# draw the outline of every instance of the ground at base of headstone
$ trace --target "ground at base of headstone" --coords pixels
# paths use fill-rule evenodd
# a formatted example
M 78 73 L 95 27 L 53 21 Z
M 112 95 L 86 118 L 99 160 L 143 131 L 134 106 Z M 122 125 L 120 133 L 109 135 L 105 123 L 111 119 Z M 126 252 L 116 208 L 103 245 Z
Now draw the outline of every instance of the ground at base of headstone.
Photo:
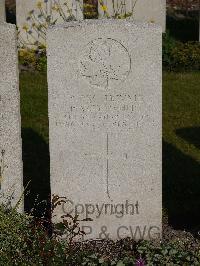
M 189 233 L 175 231 L 164 225 L 163 239 L 162 242 L 156 241 L 142 241 L 136 242 L 128 238 L 118 241 L 107 240 L 95 241 L 77 242 L 71 241 L 69 242 L 64 239 L 60 240 L 56 234 L 49 235 L 45 227 L 42 219 L 36 219 L 30 216 L 19 214 L 13 209 L 7 209 L 0 205 L 0 228 L 1 232 L 0 239 L 0 265 L 58 265 L 78 266 L 78 265 L 127 266 L 135 265 L 139 266 L 152 265 L 200 265 L 200 241 Z
M 174 251 L 174 255 L 179 255 L 177 254 L 182 252 L 180 248 L 187 247 L 186 249 L 188 252 L 200 251 L 200 238 L 197 231 L 193 234 L 184 230 L 175 230 L 165 223 L 163 225 L 163 231 L 162 240 L 154 240 L 148 241 L 142 240 L 137 242 L 130 238 L 127 238 L 116 241 L 108 240 L 90 240 L 82 242 L 74 243 L 73 247 L 75 251 L 76 250 L 84 252 L 85 251 L 96 254 L 97 256 L 106 258 L 110 261 L 121 258 L 124 256 L 129 256 L 138 252 L 146 256 L 149 252 L 149 256 L 153 256 L 153 252 L 155 254 L 160 252 L 160 258 L 165 254 L 170 257 Z M 200 253 L 199 258 L 200 260 Z
M 165 72 L 163 76 L 163 137 L 164 141 L 163 146 L 163 203 L 169 216 L 169 227 L 166 216 L 163 220 L 163 240 L 160 247 L 160 243 L 155 243 L 155 248 L 151 242 L 141 242 L 137 243 L 126 239 L 116 243 L 109 241 L 80 243 L 73 246 L 71 250 L 73 263 L 64 264 L 63 262 L 59 265 L 81 265 L 80 261 L 87 261 L 91 262 L 95 260 L 95 265 L 110 265 L 108 264 L 96 264 L 96 261 L 102 259 L 108 261 L 115 257 L 115 261 L 122 260 L 125 265 L 135 265 L 135 260 L 141 258 L 145 261 L 145 265 L 200 265 L 198 229 L 194 230 L 199 224 L 199 194 L 200 190 L 199 175 L 200 164 L 199 141 L 200 132 L 199 129 L 200 120 L 199 111 L 199 102 L 200 92 L 199 88 L 200 78 L 200 72 L 176 73 Z M 43 196 L 49 194 L 49 162 L 48 139 L 47 91 L 46 74 L 37 73 L 21 72 L 20 78 L 22 113 L 23 144 L 24 176 L 30 178 L 32 181 L 29 188 L 30 192 L 28 196 L 25 195 L 25 202 L 30 204 L 31 199 L 35 197 L 36 194 L 40 194 L 40 200 L 46 198 Z M 4 237 L 1 225 L 0 226 L 1 237 Z M 54 256 L 55 260 L 60 255 L 55 252 Z M 183 228 L 187 228 L 192 234 L 184 231 Z M 17 235 L 17 247 L 19 247 L 19 238 Z M 10 233 L 12 227 L 7 225 Z M 6 242 L 4 238 L 0 245 Z M 46 258 L 51 259 L 48 254 Z M 3 258 L 0 253 L 0 260 Z M 130 262 L 125 264 L 125 260 Z M 5 253 L 8 254 L 8 248 Z M 55 244 L 53 249 L 56 250 Z M 174 230 L 178 228 L 182 230 Z M 83 249 L 87 245 L 87 249 Z M 5 234 L 6 237 L 10 235 Z

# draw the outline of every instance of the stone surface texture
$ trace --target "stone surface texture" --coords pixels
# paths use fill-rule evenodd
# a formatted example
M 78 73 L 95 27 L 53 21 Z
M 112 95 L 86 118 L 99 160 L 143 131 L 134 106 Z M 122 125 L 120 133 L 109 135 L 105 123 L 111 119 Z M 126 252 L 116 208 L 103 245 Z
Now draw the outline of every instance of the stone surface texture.
M 0 22 L 4 22 L 6 18 L 5 13 L 5 0 L 0 0 Z
M 162 101 L 162 59 L 161 52 L 162 32 L 161 27 L 151 24 L 135 23 L 129 20 L 104 20 L 75 22 L 53 27 L 48 32 L 48 67 L 50 143 L 51 181 L 52 194 L 67 197 L 67 202 L 55 210 L 58 220 L 60 215 L 67 213 L 79 214 L 79 219 L 89 218 L 93 220 L 80 222 L 82 228 L 87 234 L 84 239 L 104 238 L 105 234 L 112 239 L 117 239 L 129 236 L 138 239 L 147 239 L 157 237 L 161 233 L 162 199 L 161 177 Z M 145 235 L 139 235 L 139 229 Z
M 0 201 L 6 201 L 7 203 L 8 198 L 12 197 L 12 204 L 15 205 L 22 195 L 23 191 L 22 156 L 21 126 L 20 111 L 20 101 L 18 81 L 18 74 L 16 32 L 15 26 L 5 23 L 0 23 L 0 174 Z M 20 207 L 22 210 L 22 201 Z

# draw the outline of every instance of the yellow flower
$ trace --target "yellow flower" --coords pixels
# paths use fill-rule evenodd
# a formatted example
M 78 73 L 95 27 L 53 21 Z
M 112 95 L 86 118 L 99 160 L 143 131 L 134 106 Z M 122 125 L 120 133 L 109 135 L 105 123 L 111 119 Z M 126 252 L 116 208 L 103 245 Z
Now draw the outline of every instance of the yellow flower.
M 105 5 L 101 5 L 101 9 L 104 11 L 107 11 L 107 6 Z
M 42 1 L 38 1 L 36 5 L 38 9 L 39 8 L 42 8 Z

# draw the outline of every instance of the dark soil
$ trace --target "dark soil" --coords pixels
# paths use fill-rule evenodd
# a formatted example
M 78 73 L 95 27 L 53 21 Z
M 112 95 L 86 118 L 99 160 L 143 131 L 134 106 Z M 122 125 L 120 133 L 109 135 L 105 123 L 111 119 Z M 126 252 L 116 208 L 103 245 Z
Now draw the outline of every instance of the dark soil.
M 129 238 L 117 241 L 107 240 L 95 240 L 80 242 L 72 244 L 71 249 L 74 253 L 85 252 L 98 255 L 106 260 L 111 261 L 115 259 L 120 259 L 126 256 L 135 256 L 133 255 L 139 256 L 138 252 L 136 248 L 137 242 Z M 162 240 L 157 240 L 153 241 L 153 245 L 156 247 L 162 244 L 166 244 L 173 241 L 178 241 L 182 243 L 186 246 L 188 250 L 192 250 L 192 251 L 200 249 L 200 237 L 197 231 L 193 233 L 182 230 L 175 230 L 171 227 L 168 224 L 167 218 L 165 216 L 163 219 L 163 233 Z

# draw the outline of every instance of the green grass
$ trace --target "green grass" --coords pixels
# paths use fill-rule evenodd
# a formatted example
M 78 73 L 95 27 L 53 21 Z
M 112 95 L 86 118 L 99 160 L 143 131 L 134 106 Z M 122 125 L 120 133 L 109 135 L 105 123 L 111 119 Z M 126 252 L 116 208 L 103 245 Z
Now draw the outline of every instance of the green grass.
M 38 134 L 48 143 L 48 100 L 47 102 L 48 95 L 47 86 L 46 75 L 38 73 L 33 73 L 25 72 L 20 75 L 20 82 L 21 104 L 22 128 L 30 128 L 34 130 Z
M 190 73 L 164 73 L 163 78 L 163 204 L 169 216 L 170 224 L 177 228 L 187 227 L 191 229 L 200 224 L 200 124 L 200 72 L 196 73 L 192 72 Z M 25 182 L 31 179 L 32 183 L 28 200 L 27 209 L 31 208 L 39 186 L 39 199 L 46 199 L 50 193 L 49 178 L 49 162 L 48 139 L 48 122 L 47 99 L 47 87 L 46 76 L 38 73 L 21 73 L 20 78 L 21 102 L 23 153 Z
M 200 223 L 200 149 L 200 99 L 200 72 L 196 73 L 165 73 L 163 79 L 164 83 L 163 90 L 163 171 L 163 200 L 164 206 L 168 211 L 170 223 L 175 227 L 193 229 L 198 227 Z
M 46 75 L 37 73 L 29 73 L 25 72 L 20 75 L 20 84 L 21 106 L 22 128 L 23 157 L 24 173 L 24 185 L 31 181 L 28 187 L 28 190 L 25 197 L 25 210 L 30 211 L 33 207 L 36 211 L 33 213 L 39 216 L 43 214 L 44 206 L 46 206 L 46 202 L 49 203 L 50 193 L 50 166 L 49 159 L 48 136 L 48 101 L 47 86 Z
M 181 138 L 181 131 L 178 129 L 189 128 L 200 126 L 200 114 L 199 116 L 200 108 L 200 72 L 198 73 L 190 73 L 178 74 L 168 73 L 164 75 L 163 102 L 163 138 L 176 146 L 183 152 L 189 155 L 200 162 L 200 158 L 199 147 L 193 143 L 183 138 Z M 175 132 L 177 129 L 177 134 Z M 182 134 L 184 134 L 183 130 Z

